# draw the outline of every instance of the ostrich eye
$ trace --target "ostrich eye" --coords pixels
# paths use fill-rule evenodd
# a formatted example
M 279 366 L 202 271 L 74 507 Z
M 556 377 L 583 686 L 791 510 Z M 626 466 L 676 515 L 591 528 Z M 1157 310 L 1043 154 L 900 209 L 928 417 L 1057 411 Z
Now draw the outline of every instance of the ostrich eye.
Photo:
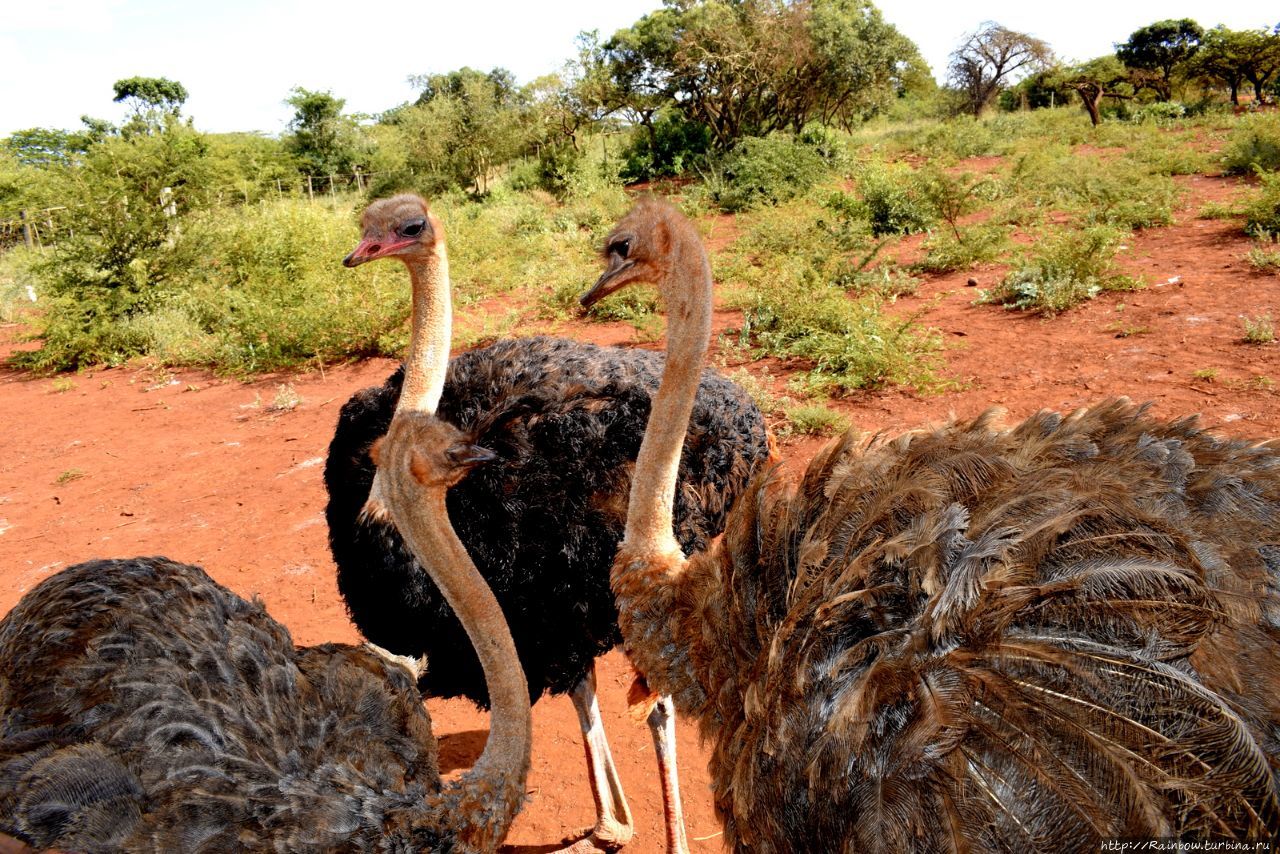
M 405 224 L 401 229 L 401 234 L 408 237 L 415 237 L 421 235 L 425 227 L 425 220 L 414 220 Z
M 613 252 L 623 259 L 627 258 L 630 250 L 630 239 L 624 239 L 614 243 L 611 248 Z

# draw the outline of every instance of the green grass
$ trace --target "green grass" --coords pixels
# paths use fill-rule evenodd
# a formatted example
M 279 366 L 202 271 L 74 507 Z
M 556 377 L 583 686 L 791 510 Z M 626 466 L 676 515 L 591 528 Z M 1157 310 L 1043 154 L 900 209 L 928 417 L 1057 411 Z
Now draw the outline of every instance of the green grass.
M 788 427 L 787 433 L 794 435 L 817 436 L 827 436 L 845 432 L 850 426 L 850 421 L 846 416 L 824 405 L 814 403 L 791 406 L 784 409 Z

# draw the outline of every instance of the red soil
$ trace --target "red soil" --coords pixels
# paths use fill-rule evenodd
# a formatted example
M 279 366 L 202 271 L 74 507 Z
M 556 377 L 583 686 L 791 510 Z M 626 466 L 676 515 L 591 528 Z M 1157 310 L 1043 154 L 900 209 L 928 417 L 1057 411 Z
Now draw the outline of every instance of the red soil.
M 379 383 L 394 367 L 390 360 L 377 360 L 327 370 L 241 382 L 192 371 L 167 372 L 137 367 L 97 370 L 54 380 L 0 369 L 0 402 L 5 438 L 0 457 L 0 614 L 43 577 L 90 557 L 162 554 L 204 566 L 215 578 L 243 595 L 259 595 L 300 644 L 359 640 L 338 599 L 323 518 L 322 465 L 339 407 L 356 389 Z M 1235 223 L 1196 219 L 1203 202 L 1232 194 L 1239 184 L 1199 175 L 1185 180 L 1188 194 L 1175 226 L 1137 234 L 1123 258 L 1125 270 L 1146 280 L 1145 290 L 1107 294 L 1069 313 L 1046 319 L 975 304 L 971 275 L 985 288 L 999 280 L 998 268 L 932 278 L 895 308 L 941 330 L 946 340 L 944 377 L 950 389 L 926 396 L 902 389 L 860 394 L 834 404 L 864 430 L 894 430 L 973 415 L 996 403 L 1020 418 L 1044 406 L 1066 411 L 1113 394 L 1151 401 L 1161 416 L 1200 412 L 1207 424 L 1235 437 L 1280 436 L 1280 344 L 1243 344 L 1240 315 L 1269 312 L 1280 321 L 1280 277 L 1257 274 L 1241 258 L 1250 245 Z M 528 804 L 511 832 L 507 851 L 542 852 L 594 819 L 578 726 L 568 699 L 554 697 L 535 706 L 535 738 Z M 638 826 L 630 852 L 663 850 L 661 803 L 648 731 L 628 717 L 624 702 L 630 671 L 617 651 L 601 662 L 601 702 L 611 742 Z M 694 726 L 681 722 L 679 751 L 689 834 L 695 852 L 720 849 L 702 750 Z M 429 701 L 445 770 L 468 766 L 482 749 L 487 719 L 464 702 Z M 560 333 L 606 344 L 626 343 L 634 336 L 630 326 L 574 323 Z M 789 467 L 798 469 L 823 442 L 812 438 L 783 446 Z M 272 410 L 278 387 L 287 382 L 302 400 L 294 407 Z M 18 327 L 0 328 L 0 358 L 14 348 Z M 736 325 L 733 313 L 719 312 L 717 328 Z M 785 372 L 771 359 L 773 376 Z

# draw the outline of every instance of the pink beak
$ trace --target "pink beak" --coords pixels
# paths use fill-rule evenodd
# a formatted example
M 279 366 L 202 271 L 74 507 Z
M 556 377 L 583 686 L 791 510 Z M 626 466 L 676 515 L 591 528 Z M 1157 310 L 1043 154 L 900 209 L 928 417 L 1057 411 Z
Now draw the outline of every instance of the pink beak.
M 387 240 L 374 237 L 364 237 L 355 249 L 343 259 L 343 265 L 347 267 L 355 267 L 366 262 L 389 255 L 415 242 L 413 239 Z

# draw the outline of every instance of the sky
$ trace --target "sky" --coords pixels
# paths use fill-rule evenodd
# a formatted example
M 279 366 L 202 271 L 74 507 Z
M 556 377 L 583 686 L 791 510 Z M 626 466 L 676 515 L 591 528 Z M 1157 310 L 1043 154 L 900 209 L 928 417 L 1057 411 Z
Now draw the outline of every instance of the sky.
M 162 2 L 158 0 L 41 0 L 8 4 L 0 21 L 0 137 L 30 127 L 78 129 L 83 113 L 117 122 L 124 118 L 124 106 L 112 103 L 114 80 L 135 76 L 166 77 L 181 82 L 191 94 L 183 110 L 200 130 L 281 133 L 293 111 L 284 102 L 295 86 L 330 92 L 346 100 L 347 112 L 376 113 L 414 98 L 408 75 L 443 72 L 466 65 L 483 70 L 505 66 L 522 83 L 558 70 L 574 53 L 577 32 L 596 29 L 605 37 L 658 7 L 661 0 L 480 0 L 359 3 L 330 0 L 213 0 L 209 2 Z M 1134 29 L 1163 18 L 1191 17 L 1206 27 L 1221 23 L 1236 29 L 1273 25 L 1280 20 L 1280 6 L 1273 0 L 1071 0 L 1061 3 L 997 0 L 974 3 L 961 0 L 883 0 L 877 4 L 888 21 L 915 42 L 939 79 L 945 74 L 948 55 L 966 34 L 988 19 L 1046 40 L 1060 57 L 1083 60 L 1108 52 Z

